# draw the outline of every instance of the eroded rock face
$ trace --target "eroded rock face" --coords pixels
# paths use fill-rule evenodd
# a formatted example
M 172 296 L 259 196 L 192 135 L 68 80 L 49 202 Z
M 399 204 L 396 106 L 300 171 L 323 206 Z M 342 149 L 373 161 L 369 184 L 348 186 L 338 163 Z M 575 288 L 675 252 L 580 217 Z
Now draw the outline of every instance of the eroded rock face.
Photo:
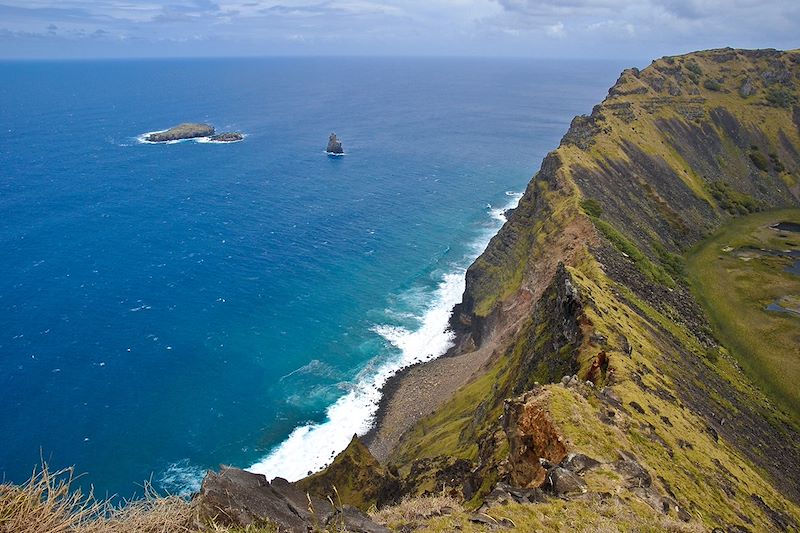
M 203 481 L 199 494 L 195 498 L 197 525 L 213 523 L 219 525 L 244 528 L 252 526 L 277 525 L 281 531 L 304 533 L 318 526 L 337 526 L 354 533 L 388 533 L 389 530 L 375 523 L 361 511 L 350 506 L 334 507 L 329 501 L 308 496 L 286 480 L 277 477 L 270 484 L 264 476 L 224 466 L 219 473 L 209 472 Z
M 523 349 L 518 373 L 520 377 L 514 391 L 518 393 L 532 389 L 535 381 L 546 382 L 553 382 L 566 374 L 573 375 L 578 369 L 577 363 L 572 355 L 584 339 L 581 324 L 583 317 L 583 303 L 570 274 L 562 263 L 558 263 L 553 278 L 534 311 L 532 326 L 523 334 L 527 336 L 526 349 Z
M 533 488 L 541 486 L 545 481 L 547 472 L 540 462 L 542 459 L 554 464 L 560 463 L 567 455 L 566 445 L 554 426 L 548 414 L 538 405 L 536 393 L 527 393 L 521 397 L 506 401 L 504 406 L 503 425 L 509 444 L 508 464 L 511 481 L 514 486 L 525 488 Z

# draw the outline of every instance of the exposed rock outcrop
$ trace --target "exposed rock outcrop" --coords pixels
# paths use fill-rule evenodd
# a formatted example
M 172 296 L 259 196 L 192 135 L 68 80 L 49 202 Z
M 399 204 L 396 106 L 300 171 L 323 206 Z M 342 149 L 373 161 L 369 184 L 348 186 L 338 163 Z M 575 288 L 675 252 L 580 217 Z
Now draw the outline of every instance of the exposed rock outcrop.
M 502 424 L 507 437 L 509 449 L 507 461 L 510 480 L 515 487 L 534 488 L 543 486 L 548 471 L 542 466 L 542 460 L 554 464 L 560 463 L 567 456 L 567 447 L 553 425 L 548 414 L 537 400 L 537 393 L 527 393 L 521 397 L 506 401 Z
M 210 136 L 209 140 L 215 142 L 235 142 L 240 141 L 244 139 L 244 135 L 239 132 L 227 132 L 223 133 L 217 134 Z
M 333 504 L 329 500 L 309 496 L 292 484 L 280 478 L 276 478 L 270 483 L 264 476 L 233 468 L 223 467 L 219 473 L 209 472 L 205 478 L 199 493 L 195 499 L 198 526 L 212 523 L 225 526 L 246 528 L 264 526 L 277 526 L 280 530 L 295 533 L 306 533 L 317 528 L 329 526 L 355 533 L 389 533 L 388 529 L 375 523 L 361 511 L 352 507 Z
M 328 142 L 326 150 L 327 153 L 339 155 L 344 153 L 341 141 L 340 141 L 335 133 L 331 133 Z
M 215 130 L 210 124 L 194 123 L 183 123 L 162 132 L 150 133 L 145 140 L 149 142 L 164 142 L 204 137 L 214 136 Z

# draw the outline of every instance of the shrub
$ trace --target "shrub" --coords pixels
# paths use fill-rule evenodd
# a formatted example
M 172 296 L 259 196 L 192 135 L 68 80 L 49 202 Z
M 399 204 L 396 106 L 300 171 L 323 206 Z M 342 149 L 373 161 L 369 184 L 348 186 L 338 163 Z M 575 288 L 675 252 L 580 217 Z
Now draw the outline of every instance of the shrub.
M 702 70 L 700 66 L 694 61 L 690 61 L 685 64 L 686 69 L 698 76 L 702 75 Z
M 766 99 L 769 104 L 775 107 L 783 107 L 787 108 L 796 103 L 797 99 L 790 91 L 783 87 L 772 87 L 767 92 Z
M 727 183 L 719 181 L 715 181 L 708 185 L 709 192 L 717 201 L 720 207 L 729 213 L 735 215 L 742 215 L 758 211 L 762 209 L 762 205 L 752 197 L 748 195 L 731 189 Z
M 754 165 L 760 170 L 765 172 L 769 170 L 769 163 L 766 157 L 759 151 L 750 151 L 749 156 Z
M 769 156 L 771 162 L 774 170 L 779 173 L 785 170 L 784 166 L 775 153 L 770 153 Z
M 721 90 L 721 86 L 719 82 L 715 80 L 711 79 L 707 79 L 703 82 L 703 86 L 707 89 L 713 91 L 719 91 Z

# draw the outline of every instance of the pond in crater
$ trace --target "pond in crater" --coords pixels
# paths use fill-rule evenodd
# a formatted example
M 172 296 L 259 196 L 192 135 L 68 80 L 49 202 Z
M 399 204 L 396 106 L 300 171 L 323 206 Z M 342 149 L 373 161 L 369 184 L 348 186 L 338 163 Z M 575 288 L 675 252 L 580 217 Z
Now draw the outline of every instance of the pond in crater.
M 776 299 L 765 307 L 767 311 L 787 313 L 797 316 L 800 316 L 800 297 L 788 295 L 782 296 Z
M 793 232 L 800 233 L 800 223 L 782 221 L 770 227 L 776 230 L 780 231 Z

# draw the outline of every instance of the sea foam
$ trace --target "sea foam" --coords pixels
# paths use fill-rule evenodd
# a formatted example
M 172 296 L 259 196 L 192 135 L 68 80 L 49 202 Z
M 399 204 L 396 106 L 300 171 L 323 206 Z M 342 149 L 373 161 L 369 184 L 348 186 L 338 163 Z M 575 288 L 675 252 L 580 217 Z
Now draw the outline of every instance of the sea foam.
M 363 435 L 372 427 L 381 396 L 381 388 L 389 378 L 402 369 L 416 363 L 432 360 L 442 355 L 452 346 L 453 334 L 447 329 L 452 307 L 459 303 L 464 290 L 466 267 L 484 250 L 490 239 L 504 223 L 506 210 L 516 206 L 522 194 L 512 193 L 510 202 L 502 208 L 489 208 L 492 223 L 476 240 L 470 248 L 471 253 L 444 273 L 435 289 L 429 293 L 429 302 L 418 319 L 418 327 L 412 328 L 382 324 L 373 327 L 373 331 L 398 350 L 399 356 L 383 364 L 368 364 L 358 376 L 352 389 L 327 409 L 325 421 L 298 427 L 263 459 L 248 468 L 251 472 L 264 474 L 268 479 L 280 476 L 294 482 L 329 465 L 335 455 L 345 448 L 354 434 Z

